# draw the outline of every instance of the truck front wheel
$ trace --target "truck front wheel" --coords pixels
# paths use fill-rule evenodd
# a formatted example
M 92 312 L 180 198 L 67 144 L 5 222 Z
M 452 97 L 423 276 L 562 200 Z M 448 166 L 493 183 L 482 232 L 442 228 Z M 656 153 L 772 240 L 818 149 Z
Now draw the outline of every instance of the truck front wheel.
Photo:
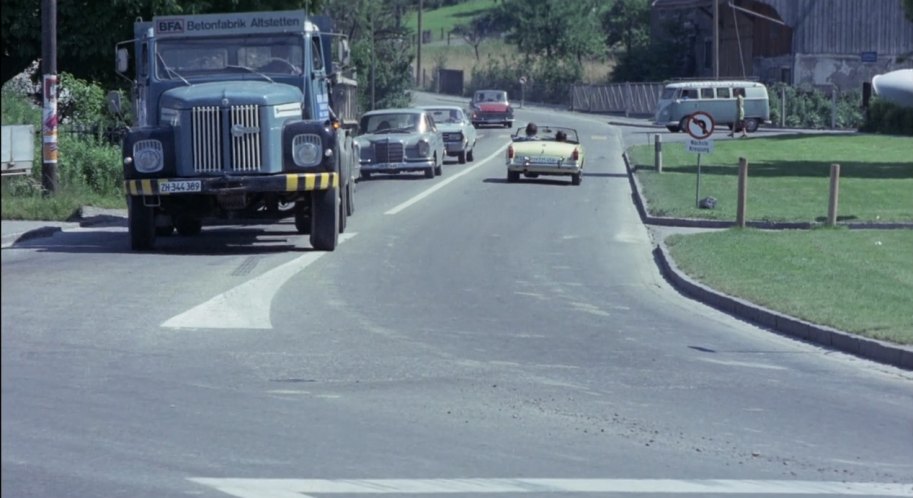
M 139 251 L 151 250 L 153 248 L 156 236 L 155 217 L 154 208 L 146 206 L 142 196 L 128 196 L 128 228 L 132 250 Z
M 328 251 L 334 251 L 338 243 L 339 227 L 339 187 L 335 186 L 323 191 L 312 191 L 311 196 L 311 220 L 310 241 L 313 248 L 317 250 Z

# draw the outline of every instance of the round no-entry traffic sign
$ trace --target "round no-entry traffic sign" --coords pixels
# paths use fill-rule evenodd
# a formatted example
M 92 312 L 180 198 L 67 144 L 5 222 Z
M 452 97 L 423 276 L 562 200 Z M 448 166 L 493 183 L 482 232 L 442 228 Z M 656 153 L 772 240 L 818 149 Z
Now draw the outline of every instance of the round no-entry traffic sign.
M 692 114 L 687 121 L 687 131 L 692 138 L 699 139 L 705 139 L 711 136 L 714 130 L 715 124 L 712 116 L 707 113 L 698 111 Z

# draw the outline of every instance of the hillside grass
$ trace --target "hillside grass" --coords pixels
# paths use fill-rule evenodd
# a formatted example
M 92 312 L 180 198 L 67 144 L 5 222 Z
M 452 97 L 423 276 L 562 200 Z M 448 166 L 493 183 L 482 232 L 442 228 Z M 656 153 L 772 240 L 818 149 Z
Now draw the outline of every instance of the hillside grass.
M 479 57 L 476 58 L 474 48 L 458 35 L 448 35 L 456 25 L 469 23 L 472 18 L 496 7 L 497 0 L 470 0 L 464 3 L 432 10 L 426 10 L 423 14 L 423 29 L 431 31 L 431 42 L 422 46 L 422 55 L 421 68 L 425 76 L 424 81 L 428 90 L 435 90 L 431 85 L 436 67 L 463 71 L 465 84 L 469 85 L 474 67 L 484 67 L 490 59 L 499 60 L 503 58 L 514 60 L 521 56 L 514 46 L 504 42 L 502 38 L 489 38 L 482 41 L 479 46 Z M 604 56 L 583 61 L 583 71 L 582 84 L 596 84 L 606 82 L 615 64 L 614 56 Z M 406 25 L 413 30 L 417 30 L 417 12 L 406 18 Z
M 422 29 L 431 31 L 431 42 L 446 40 L 447 33 L 453 30 L 454 26 L 461 24 L 467 24 L 476 16 L 496 7 L 498 2 L 494 0 L 469 0 L 462 3 L 437 9 L 422 11 Z M 414 31 L 418 30 L 418 13 L 414 12 L 404 19 L 406 26 Z

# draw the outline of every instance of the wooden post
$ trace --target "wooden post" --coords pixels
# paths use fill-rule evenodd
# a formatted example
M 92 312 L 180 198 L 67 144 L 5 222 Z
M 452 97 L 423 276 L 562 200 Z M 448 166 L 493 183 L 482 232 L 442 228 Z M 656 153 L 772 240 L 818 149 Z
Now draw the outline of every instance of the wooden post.
M 746 224 L 747 191 L 747 186 L 748 166 L 747 159 L 740 157 L 739 162 L 738 190 L 737 211 L 737 225 L 741 228 L 745 228 Z
M 835 163 L 830 166 L 830 181 L 829 198 L 827 220 L 827 226 L 833 227 L 836 226 L 837 218 L 839 190 L 840 165 Z
M 662 165 L 662 143 L 660 134 L 655 134 L 655 162 L 654 160 L 655 169 L 658 173 L 662 173 L 663 166 Z

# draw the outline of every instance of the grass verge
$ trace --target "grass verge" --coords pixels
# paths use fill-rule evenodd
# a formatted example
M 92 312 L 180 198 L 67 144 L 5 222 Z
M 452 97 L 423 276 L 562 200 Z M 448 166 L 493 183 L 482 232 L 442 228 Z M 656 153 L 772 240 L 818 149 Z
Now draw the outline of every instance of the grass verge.
M 913 222 L 913 164 L 910 137 L 856 134 L 842 135 L 796 135 L 716 141 L 714 153 L 702 156 L 700 197 L 713 196 L 719 201 L 714 210 L 698 209 L 695 205 L 697 155 L 686 151 L 683 143 L 663 145 L 663 174 L 653 171 L 653 146 L 632 146 L 628 155 L 636 166 L 649 168 L 637 171 L 651 215 L 711 219 L 736 219 L 738 159 L 745 156 L 749 164 L 747 214 L 749 220 L 776 221 L 823 222 L 827 214 L 830 164 L 841 164 L 838 221 L 887 222 Z
M 3 180 L 2 195 L 2 219 L 14 220 L 68 221 L 83 206 L 93 206 L 102 208 L 123 209 L 126 205 L 123 195 L 103 195 L 96 193 L 85 187 L 80 188 L 63 186 L 55 195 L 44 195 L 36 189 L 25 193 L 17 191 L 17 185 L 9 182 L 9 180 L 19 181 L 30 180 L 25 178 L 10 178 Z
M 691 277 L 717 290 L 792 316 L 848 332 L 901 344 L 913 344 L 913 309 L 910 304 L 913 293 L 913 230 L 870 230 L 824 229 L 771 232 L 748 229 L 730 230 L 689 235 L 673 235 L 666 239 L 670 253 L 678 266 Z

